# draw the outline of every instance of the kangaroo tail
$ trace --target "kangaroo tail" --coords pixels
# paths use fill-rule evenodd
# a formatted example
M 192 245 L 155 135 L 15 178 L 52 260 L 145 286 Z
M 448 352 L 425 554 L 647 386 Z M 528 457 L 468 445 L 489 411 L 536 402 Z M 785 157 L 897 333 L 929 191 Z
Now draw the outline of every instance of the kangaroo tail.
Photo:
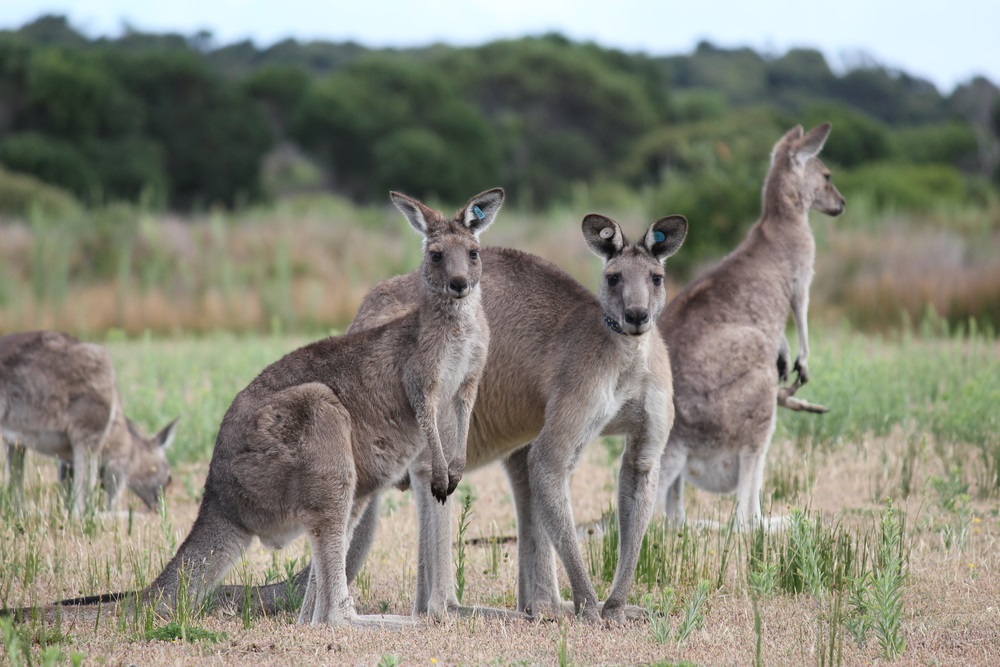
M 175 555 L 145 593 L 147 597 L 158 604 L 171 608 L 184 601 L 198 606 L 207 600 L 211 591 L 239 559 L 254 537 L 228 518 L 207 487 L 198 516 L 189 533 Z
M 829 412 L 828 408 L 822 405 L 813 403 L 794 397 L 794 394 L 801 385 L 797 383 L 794 383 L 787 387 L 780 387 L 778 391 L 777 402 L 778 406 L 794 411 L 800 411 L 821 414 Z
M 57 601 L 52 604 L 55 606 L 81 606 L 105 603 L 119 602 L 139 595 L 140 591 L 126 591 L 122 592 L 116 592 L 80 597 L 70 598 Z

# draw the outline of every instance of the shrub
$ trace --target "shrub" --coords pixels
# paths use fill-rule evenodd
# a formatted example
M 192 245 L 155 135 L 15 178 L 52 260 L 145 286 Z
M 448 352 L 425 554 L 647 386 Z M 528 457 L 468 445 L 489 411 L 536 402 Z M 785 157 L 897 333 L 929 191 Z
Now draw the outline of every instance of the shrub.
M 13 173 L 0 168 L 0 216 L 7 216 L 23 218 L 38 216 L 44 219 L 64 219 L 76 216 L 82 211 L 79 202 L 69 193 L 57 187 L 46 184 L 29 175 Z
M 93 200 L 100 192 L 100 183 L 81 151 L 71 143 L 33 132 L 25 132 L 8 136 L 0 145 L 0 162 L 12 170 L 32 175 L 45 182 L 64 188 L 85 201 Z
M 913 165 L 886 163 L 876 163 L 861 166 L 855 169 L 836 174 L 836 183 L 848 202 L 860 195 L 870 199 L 878 210 L 892 209 L 916 212 L 927 212 L 950 206 L 964 206 L 970 203 L 970 198 L 981 197 L 985 194 L 975 188 L 973 183 L 954 167 L 939 164 Z

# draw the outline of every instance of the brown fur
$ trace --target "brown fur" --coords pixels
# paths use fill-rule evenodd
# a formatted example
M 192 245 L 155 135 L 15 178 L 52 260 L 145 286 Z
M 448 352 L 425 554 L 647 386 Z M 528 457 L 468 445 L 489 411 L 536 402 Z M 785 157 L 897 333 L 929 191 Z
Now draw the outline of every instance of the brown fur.
M 776 401 L 795 407 L 790 395 L 809 379 L 807 315 L 809 289 L 813 273 L 815 242 L 807 220 L 810 208 L 836 217 L 844 210 L 844 199 L 830 181 L 830 172 L 817 157 L 830 131 L 830 124 L 823 124 L 804 135 L 801 125 L 788 132 L 774 147 L 771 167 L 764 186 L 762 215 L 737 249 L 675 296 L 659 319 L 659 329 L 668 346 L 674 375 L 674 400 L 676 419 L 660 466 L 660 491 L 668 517 L 683 522 L 683 481 L 716 493 L 737 492 L 737 520 L 742 525 L 760 518 L 760 493 L 764 460 L 774 430 Z M 790 310 L 799 332 L 799 351 L 794 367 L 798 380 L 779 395 L 775 362 L 787 369 L 787 344 L 783 332 Z
M 87 498 L 96 490 L 99 473 L 106 492 L 106 510 L 113 510 L 127 485 L 149 508 L 157 508 L 163 490 L 171 480 L 164 451 L 174 437 L 176 420 L 152 438 L 145 436 L 125 415 L 110 356 L 104 347 L 82 342 L 64 333 L 39 331 L 10 334 L 0 338 L 0 434 L 6 446 L 8 474 L 16 502 L 22 502 L 23 467 L 26 447 L 72 464 L 76 471 L 72 483 L 73 512 L 82 512 Z

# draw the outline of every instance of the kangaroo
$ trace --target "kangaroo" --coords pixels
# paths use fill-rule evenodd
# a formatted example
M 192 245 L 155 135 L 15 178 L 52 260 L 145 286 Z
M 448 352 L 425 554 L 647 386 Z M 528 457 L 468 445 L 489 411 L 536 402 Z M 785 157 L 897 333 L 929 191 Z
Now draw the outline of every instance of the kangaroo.
M 410 619 L 358 616 L 348 591 L 345 558 L 351 530 L 372 495 L 403 477 L 411 463 L 427 461 L 419 468 L 433 498 L 443 503 L 456 487 L 464 471 L 466 430 L 487 355 L 489 330 L 481 302 L 479 284 L 482 273 L 478 237 L 493 221 L 505 195 L 500 188 L 478 194 L 451 220 L 408 196 L 393 192 L 390 198 L 425 240 L 415 308 L 379 326 L 320 341 L 295 350 L 266 368 L 236 397 L 221 422 L 197 519 L 174 558 L 142 595 L 168 611 L 185 589 L 192 604 L 202 602 L 256 535 L 267 546 L 280 547 L 307 531 L 314 555 L 299 623 L 377 625 L 404 623 Z M 87 604 L 121 599 L 124 594 L 111 594 L 56 603 Z
M 844 211 L 845 201 L 831 181 L 830 171 L 817 157 L 832 129 L 827 122 L 804 134 L 802 126 L 795 126 L 774 145 L 770 169 L 764 184 L 762 214 L 743 241 L 732 253 L 685 288 L 667 306 L 657 324 L 668 347 L 674 375 L 675 422 L 661 460 L 658 492 L 668 519 L 684 522 L 683 491 L 685 480 L 712 493 L 737 493 L 736 522 L 743 528 L 761 519 L 760 497 L 765 459 L 776 424 L 776 404 L 795 410 L 822 411 L 826 409 L 792 397 L 796 390 L 809 380 L 807 316 L 809 289 L 814 270 L 815 241 L 807 220 L 810 208 L 835 217 Z M 776 357 L 780 382 L 787 380 L 789 349 L 783 332 L 790 310 L 798 331 L 798 354 L 792 370 L 798 375 L 792 386 L 779 388 L 775 373 Z
M 575 612 L 586 620 L 624 621 L 628 609 L 625 604 L 634 576 L 643 535 L 654 508 L 658 461 L 673 420 L 671 372 L 667 351 L 653 324 L 666 302 L 662 263 L 680 247 L 689 226 L 683 216 L 669 216 L 652 223 L 638 243 L 628 243 L 617 221 L 593 213 L 583 218 L 582 229 L 586 242 L 605 262 L 599 298 L 548 261 L 516 250 L 489 247 L 483 250 L 483 302 L 491 330 L 490 349 L 469 429 L 468 465 L 475 469 L 501 458 L 512 486 L 518 522 L 518 610 L 532 615 L 563 612 L 556 576 L 556 553 L 570 577 Z M 569 493 L 569 477 L 585 445 L 601 433 L 627 435 L 618 488 L 618 516 L 621 528 L 620 556 L 610 596 L 600 608 L 578 544 Z M 454 595 L 449 508 L 417 501 L 421 531 L 414 613 L 440 614 L 442 609 L 464 613 Z M 369 291 L 350 330 L 363 330 L 412 308 L 417 299 L 419 276 L 413 273 L 387 280 Z M 354 533 L 346 565 L 349 578 L 358 573 L 373 538 L 378 514 L 376 496 L 368 506 Z M 301 588 L 308 574 L 308 567 L 289 581 L 261 588 L 254 596 L 268 611 L 289 586 Z
M 8 476 L 15 503 L 22 506 L 24 461 L 27 448 L 72 464 L 78 472 L 72 478 L 71 508 L 74 513 L 82 513 L 87 499 L 96 490 L 99 475 L 106 492 L 106 510 L 114 510 L 127 485 L 150 510 L 158 507 L 161 495 L 171 479 L 165 451 L 175 437 L 176 419 L 152 438 L 144 435 L 125 415 L 110 356 L 103 346 L 83 342 L 65 333 L 46 331 L 12 333 L 0 338 L 0 435 L 6 446 Z

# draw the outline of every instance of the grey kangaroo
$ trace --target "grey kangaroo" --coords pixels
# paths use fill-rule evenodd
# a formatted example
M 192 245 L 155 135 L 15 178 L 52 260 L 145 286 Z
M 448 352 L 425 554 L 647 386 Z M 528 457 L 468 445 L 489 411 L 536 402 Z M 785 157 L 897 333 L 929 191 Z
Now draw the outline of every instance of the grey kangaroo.
M 87 498 L 96 490 L 99 476 L 106 491 L 106 510 L 114 510 L 127 485 L 150 509 L 156 508 L 170 477 L 165 451 L 175 436 L 176 420 L 151 438 L 144 435 L 125 415 L 110 356 L 103 346 L 83 342 L 65 333 L 46 331 L 13 333 L 0 338 L 0 435 L 6 446 L 8 476 L 16 504 L 23 503 L 23 478 L 26 448 L 72 464 L 77 472 L 72 479 L 72 510 L 77 513 L 83 510 Z
M 587 245 L 605 261 L 599 298 L 548 261 L 515 250 L 491 248 L 483 249 L 483 302 L 491 330 L 490 349 L 469 431 L 468 465 L 475 469 L 502 458 L 514 493 L 518 523 L 518 610 L 529 614 L 562 613 L 563 605 L 556 578 L 556 553 L 570 577 L 575 611 L 587 620 L 623 621 L 644 532 L 654 508 L 658 461 L 673 420 L 671 373 L 667 351 L 653 324 L 665 303 L 663 261 L 679 249 L 689 226 L 683 216 L 669 216 L 653 223 L 637 243 L 628 243 L 617 221 L 593 213 L 583 219 L 582 229 Z M 618 486 L 618 517 L 621 528 L 620 556 L 610 596 L 600 608 L 577 541 L 569 493 L 569 478 L 584 446 L 601 433 L 627 435 Z M 440 615 L 442 610 L 464 612 L 455 598 L 451 550 L 451 525 L 448 508 L 417 500 L 421 530 L 414 612 Z M 419 276 L 413 273 L 380 283 L 367 296 L 350 330 L 362 330 L 413 308 L 418 299 Z M 368 506 L 354 534 L 346 564 L 349 578 L 359 572 L 374 535 L 377 516 L 377 496 Z M 255 596 L 267 611 L 289 586 L 302 587 L 308 568 L 289 581 L 260 589 Z M 238 597 L 230 590 L 225 596 L 231 601 Z
M 490 333 L 480 297 L 481 264 L 478 235 L 492 223 L 504 200 L 503 189 L 481 192 L 451 219 L 404 195 L 392 192 L 392 200 L 424 239 L 422 267 L 416 272 L 416 307 L 376 327 L 317 342 L 294 351 L 268 367 L 238 394 L 221 422 L 197 519 L 175 556 L 142 596 L 169 611 L 184 589 L 193 603 L 202 602 L 256 535 L 266 546 L 281 547 L 305 531 L 310 538 L 314 558 L 299 619 L 301 623 L 380 625 L 408 622 L 398 618 L 356 616 L 344 564 L 352 528 L 371 495 L 403 478 L 412 462 L 422 461 L 430 496 L 444 503 L 464 473 L 467 424 L 486 359 Z M 56 604 L 90 604 L 131 595 L 118 593 L 60 602 Z
M 804 134 L 802 126 L 793 128 L 775 144 L 764 187 L 762 215 L 741 244 L 719 264 L 692 282 L 670 302 L 657 323 L 667 344 L 674 373 L 675 422 L 661 461 L 659 493 L 669 520 L 684 522 L 683 491 L 685 480 L 712 493 L 737 493 L 736 522 L 743 528 L 761 519 L 760 494 L 766 455 L 775 429 L 776 404 L 795 410 L 825 411 L 820 407 L 792 397 L 796 390 L 809 380 L 807 314 L 810 285 L 814 270 L 815 241 L 807 219 L 810 209 L 838 217 L 845 209 L 845 201 L 831 181 L 831 173 L 818 157 L 832 127 L 827 122 Z M 798 332 L 798 354 L 792 370 L 798 375 L 792 386 L 779 388 L 777 379 L 787 380 L 789 350 L 784 330 L 790 310 Z

